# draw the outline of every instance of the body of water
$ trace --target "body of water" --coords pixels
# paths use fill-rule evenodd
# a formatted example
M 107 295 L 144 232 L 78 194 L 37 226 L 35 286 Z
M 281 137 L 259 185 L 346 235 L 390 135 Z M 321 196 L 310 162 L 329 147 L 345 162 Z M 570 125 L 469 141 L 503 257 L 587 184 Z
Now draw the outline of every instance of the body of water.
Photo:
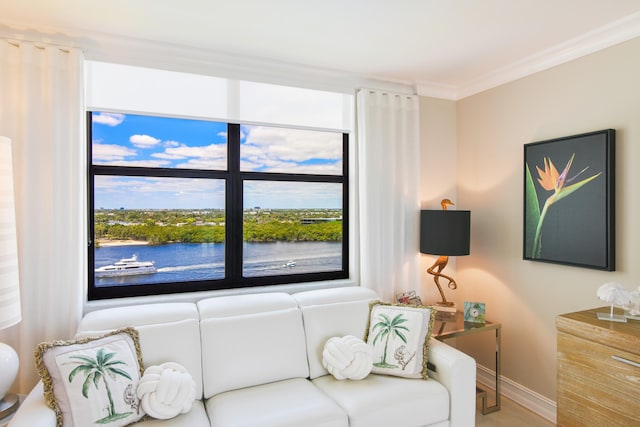
M 178 243 L 154 246 L 144 245 L 103 246 L 95 250 L 95 268 L 112 264 L 123 258 L 129 258 L 135 253 L 138 257 L 138 261 L 154 261 L 157 273 L 141 275 L 101 278 L 96 278 L 96 286 L 105 286 L 176 282 L 220 279 L 224 277 L 224 245 L 213 243 L 192 244 L 184 243 Z M 342 242 L 276 242 L 274 243 L 245 243 L 243 248 L 244 256 L 244 266 L 243 273 L 245 277 L 255 277 L 271 275 L 309 273 L 341 270 L 342 264 Z

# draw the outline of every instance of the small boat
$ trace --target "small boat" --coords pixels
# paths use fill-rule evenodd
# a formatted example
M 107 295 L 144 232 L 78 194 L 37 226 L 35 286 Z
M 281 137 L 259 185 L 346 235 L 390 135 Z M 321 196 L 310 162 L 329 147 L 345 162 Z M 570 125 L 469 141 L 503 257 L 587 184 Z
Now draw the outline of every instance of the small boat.
M 288 261 L 287 263 L 282 266 L 285 267 L 290 267 L 288 268 L 294 267 L 296 266 L 296 262 L 294 261 Z
M 137 254 L 135 254 L 130 258 L 123 258 L 111 265 L 103 266 L 95 269 L 95 275 L 97 278 L 108 277 L 113 277 L 146 274 L 151 274 L 157 271 L 153 261 L 138 261 Z

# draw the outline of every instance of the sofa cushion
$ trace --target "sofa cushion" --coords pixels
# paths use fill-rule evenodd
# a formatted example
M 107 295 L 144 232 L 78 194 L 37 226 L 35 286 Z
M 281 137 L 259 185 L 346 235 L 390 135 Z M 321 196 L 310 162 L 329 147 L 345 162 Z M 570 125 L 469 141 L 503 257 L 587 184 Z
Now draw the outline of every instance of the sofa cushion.
M 330 338 L 350 335 L 364 339 L 369 316 L 369 303 L 377 298 L 375 292 L 369 289 L 358 287 L 345 287 L 341 288 L 307 291 L 294 294 L 293 298 L 297 301 L 303 314 L 310 375 L 311 379 L 329 374 L 322 364 L 322 355 L 325 344 Z
M 202 399 L 202 379 L 201 343 L 199 317 L 196 305 L 191 303 L 164 303 L 162 304 L 149 304 L 106 309 L 88 313 L 82 320 L 78 329 L 78 336 L 90 336 L 99 334 L 128 325 L 134 326 L 138 332 L 144 366 L 158 365 L 168 362 L 174 362 L 184 366 L 194 379 L 196 387 L 196 398 Z
M 434 320 L 434 309 L 430 307 L 409 306 L 397 304 L 373 303 L 371 307 L 370 322 L 366 341 L 373 346 L 373 372 L 375 373 L 412 378 L 428 378 L 427 365 L 428 347 Z
M 40 344 L 35 351 L 36 366 L 44 384 L 44 395 L 49 406 L 56 412 L 57 426 L 80 427 L 107 424 L 117 427 L 127 425 L 144 417 L 144 412 L 140 410 L 139 401 L 135 393 L 142 371 L 142 362 L 137 332 L 132 328 L 123 328 L 101 337 L 79 339 L 74 341 L 57 341 Z
M 301 427 L 344 427 L 349 426 L 347 415 L 336 403 L 305 379 L 291 379 L 218 394 L 207 401 L 206 406 L 211 422 L 211 427 Z
M 210 423 L 205 408 L 203 400 L 197 400 L 193 402 L 191 410 L 187 413 L 181 414 L 173 418 L 165 420 L 149 418 L 133 425 L 136 427 L 210 427 Z
M 379 298 L 373 289 L 364 288 L 359 286 L 346 286 L 348 287 L 329 288 L 298 292 L 292 295 L 300 306 L 324 305 L 342 302 L 349 302 L 367 300 L 374 300 Z
M 294 378 L 306 378 L 309 374 L 305 348 L 305 340 L 301 314 L 294 300 L 290 295 L 282 293 L 265 293 L 212 298 L 198 302 L 201 319 L 202 349 L 204 364 L 204 398 L 209 398 L 221 392 Z
M 78 328 L 79 331 L 114 329 L 125 327 L 129 325 L 139 326 L 148 325 L 169 323 L 182 320 L 189 318 L 198 319 L 198 313 L 195 303 L 159 303 L 157 304 L 144 304 L 110 308 L 103 309 L 87 313 L 82 319 Z
M 25 398 L 13 419 L 12 425 L 23 427 L 51 427 L 55 426 L 55 414 L 45 403 L 43 397 L 43 385 L 40 381 Z M 168 420 L 145 419 L 133 425 L 137 427 L 210 427 L 208 417 L 202 400 L 196 400 L 189 412 Z
M 328 375 L 314 379 L 312 383 L 339 404 L 348 415 L 350 427 L 383 427 L 424 426 L 443 422 L 448 425 L 447 421 L 449 417 L 449 395 L 446 388 L 436 381 L 431 380 L 427 381 L 372 374 L 360 381 L 340 381 Z

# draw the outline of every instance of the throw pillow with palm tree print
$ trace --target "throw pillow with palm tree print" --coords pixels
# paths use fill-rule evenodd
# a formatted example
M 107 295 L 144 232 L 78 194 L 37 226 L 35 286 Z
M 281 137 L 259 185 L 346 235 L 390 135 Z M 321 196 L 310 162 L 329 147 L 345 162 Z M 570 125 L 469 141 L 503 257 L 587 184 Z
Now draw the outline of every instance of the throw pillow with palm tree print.
M 427 350 L 434 318 L 434 308 L 389 304 L 377 302 L 371 305 L 369 324 L 366 340 L 368 344 L 372 345 L 374 354 L 372 373 L 391 375 L 409 378 L 427 378 Z
M 142 364 L 137 331 L 132 328 L 125 328 L 98 338 L 86 338 L 74 341 L 60 341 L 40 344 L 36 351 L 36 365 L 44 385 L 47 404 L 56 412 L 57 426 L 74 427 L 102 426 L 117 427 L 125 426 L 141 419 L 144 415 L 136 395 L 136 389 L 142 373 Z

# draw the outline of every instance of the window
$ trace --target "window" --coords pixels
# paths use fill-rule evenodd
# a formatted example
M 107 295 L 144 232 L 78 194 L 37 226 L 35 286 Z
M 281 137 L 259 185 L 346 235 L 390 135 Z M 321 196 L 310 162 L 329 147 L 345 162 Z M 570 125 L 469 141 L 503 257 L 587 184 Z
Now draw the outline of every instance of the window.
M 348 132 L 307 129 L 272 125 L 243 124 L 209 120 L 178 118 L 155 115 L 125 114 L 95 109 L 87 113 L 89 168 L 89 249 L 89 300 L 348 278 L 348 196 Z

